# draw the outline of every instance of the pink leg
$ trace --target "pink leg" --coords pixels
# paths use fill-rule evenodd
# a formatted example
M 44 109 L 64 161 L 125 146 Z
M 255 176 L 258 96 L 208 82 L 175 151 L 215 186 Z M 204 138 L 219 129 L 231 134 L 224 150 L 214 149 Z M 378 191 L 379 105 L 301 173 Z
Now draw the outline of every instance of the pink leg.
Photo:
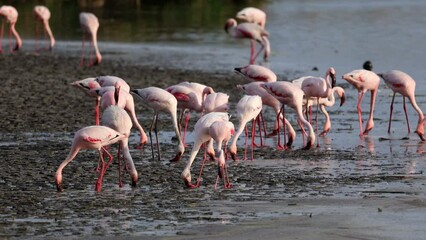
M 255 142 L 254 144 L 255 139 L 256 125 L 256 119 L 253 119 L 252 122 L 252 134 L 251 149 L 251 159 L 253 162 L 254 158 L 254 150 Z
M 282 112 L 283 108 L 284 107 L 282 107 L 277 115 L 277 134 L 278 138 L 277 149 L 279 150 L 283 150 L 284 148 L 281 143 L 280 128 L 280 116 Z
M 396 93 L 394 92 L 391 103 L 390 108 L 390 114 L 388 128 L 388 132 L 390 135 L 391 123 L 392 120 L 393 106 Z M 404 107 L 405 109 L 405 105 L 404 103 Z M 405 97 L 404 100 L 405 102 Z
M 83 67 L 84 65 L 84 53 L 85 37 L 85 32 L 83 32 L 82 39 L 82 50 L 81 57 L 80 66 Z
M 316 119 L 316 128 L 317 140 L 318 138 L 317 143 L 317 147 L 320 147 L 318 135 L 319 132 L 318 127 L 318 120 L 319 104 L 319 97 L 317 97 L 317 104 Z
M 186 148 L 186 139 L 187 129 L 190 117 L 190 112 L 189 110 L 186 114 L 185 121 L 184 134 L 183 138 L 183 142 Z
M 245 129 L 245 146 L 244 155 L 244 159 L 242 160 L 247 160 L 247 156 L 248 140 L 248 129 L 246 124 Z
M 408 130 L 408 134 L 409 133 L 411 132 L 409 122 L 407 113 L 405 97 L 403 97 L 403 106 L 406 118 Z
M 256 44 L 255 40 L 251 40 L 251 44 L 250 59 L 249 64 L 254 64 L 255 58 L 254 59 L 255 49 L 255 44 Z
M 203 169 L 207 158 L 205 158 L 202 163 L 202 165 L 200 169 L 199 176 L 197 180 L 197 182 L 195 186 L 195 187 L 199 187 L 200 185 L 201 178 Z
M 2 54 L 3 50 L 2 43 L 3 42 L 4 32 L 4 19 L 2 19 L 2 23 L 0 35 L 0 51 Z
M 359 123 L 360 127 L 360 136 L 363 136 L 362 125 L 362 114 L 361 103 L 364 96 L 364 92 L 359 92 L 357 107 Z
M 95 110 L 95 119 L 96 125 L 100 125 L 100 120 L 99 120 L 100 118 L 99 113 L 100 101 L 99 97 L 96 97 Z
M 286 131 L 285 116 L 285 105 L 283 105 L 282 108 L 283 122 L 282 120 L 283 128 L 283 138 L 284 142 L 283 140 L 284 144 L 283 149 L 287 149 L 286 144 L 286 133 L 287 135 Z
M 122 179 L 121 164 L 121 159 L 124 163 L 124 158 L 122 159 L 121 156 L 121 151 L 122 147 L 120 142 L 117 155 L 118 163 L 119 179 L 119 188 L 122 188 Z

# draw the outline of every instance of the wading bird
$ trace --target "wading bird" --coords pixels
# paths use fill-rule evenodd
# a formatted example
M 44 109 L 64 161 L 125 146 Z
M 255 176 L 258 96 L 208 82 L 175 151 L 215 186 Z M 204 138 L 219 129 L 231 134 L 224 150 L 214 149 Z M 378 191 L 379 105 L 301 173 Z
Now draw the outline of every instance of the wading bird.
M 99 22 L 97 17 L 92 13 L 83 12 L 79 14 L 80 24 L 83 31 L 82 48 L 82 52 L 80 66 L 84 66 L 84 48 L 85 36 L 86 32 L 89 35 L 90 39 L 90 45 L 89 52 L 90 50 L 89 66 L 96 65 L 100 64 L 102 60 L 102 56 L 99 50 L 97 43 L 97 33 L 99 26 Z M 92 61 L 92 47 L 94 47 L 95 53 L 95 59 L 96 60 Z
M 269 82 L 273 82 L 277 81 L 277 77 L 275 73 L 268 68 L 258 65 L 251 64 L 243 67 L 234 68 L 235 72 L 241 75 L 246 79 L 250 81 Z
M 99 153 L 99 158 L 101 162 L 101 168 L 99 172 L 99 176 L 96 185 L 96 191 L 101 191 L 102 180 L 107 168 L 112 161 L 112 156 L 104 147 L 117 142 L 125 138 L 125 134 L 120 133 L 108 127 L 104 126 L 90 126 L 81 129 L 75 133 L 73 143 L 70 151 L 66 159 L 61 163 L 56 172 L 55 176 L 55 180 L 58 192 L 62 192 L 62 171 L 76 156 L 81 149 L 97 149 Z M 103 153 L 107 154 L 109 158 L 109 161 L 106 165 L 103 157 Z
M 37 19 L 36 26 L 36 52 L 38 49 L 38 41 L 37 43 L 39 32 L 39 24 L 37 23 L 41 23 L 43 25 L 44 37 L 46 37 L 46 33 L 48 35 L 50 42 L 49 46 L 49 50 L 52 51 L 55 44 L 55 40 L 49 24 L 49 20 L 51 16 L 51 14 L 48 8 L 44 6 L 38 5 L 36 6 L 35 6 L 33 10 L 36 21 Z
M 9 23 L 10 24 L 9 29 L 9 40 L 10 52 L 19 50 L 22 46 L 22 41 L 15 27 L 18 19 L 18 13 L 16 9 L 12 6 L 4 5 L 0 7 L 0 15 L 2 18 L 2 25 L 0 35 L 0 52 L 3 52 L 2 43 L 3 38 L 4 34 L 4 25 L 5 21 Z M 14 36 L 16 40 L 16 44 L 14 48 L 12 46 L 12 40 L 11 35 L 13 35 Z
M 185 150 L 180 134 L 177 121 L 177 101 L 175 97 L 170 93 L 163 89 L 156 87 L 149 87 L 141 89 L 136 89 L 131 91 L 142 100 L 140 101 L 145 105 L 154 110 L 154 114 L 149 133 L 151 144 L 152 155 L 152 159 L 154 159 L 154 148 L 151 133 L 154 129 L 156 137 L 156 141 L 158 156 L 158 160 L 161 160 L 160 148 L 158 140 L 158 135 L 157 126 L 158 116 L 159 112 L 166 112 L 170 114 L 174 130 L 178 141 L 177 152 L 175 156 L 171 161 L 179 161 Z
M 384 81 L 389 88 L 393 91 L 393 95 L 392 100 L 390 107 L 390 113 L 388 129 L 388 133 L 392 132 L 391 131 L 391 127 L 393 108 L 394 101 L 396 93 L 401 94 L 403 98 L 403 108 L 405 113 L 407 124 L 408 129 L 408 133 L 411 133 L 405 101 L 406 98 L 408 98 L 411 104 L 418 115 L 418 122 L 416 132 L 419 136 L 422 141 L 426 141 L 424 134 L 424 129 L 425 119 L 421 109 L 416 102 L 415 96 L 415 92 L 416 82 L 411 76 L 404 72 L 397 70 L 392 70 L 387 72 L 377 74 L 384 80 Z
M 360 137 L 367 135 L 373 129 L 374 125 L 373 117 L 374 111 L 375 102 L 377 94 L 379 83 L 380 85 L 380 77 L 375 73 L 371 71 L 362 69 L 357 69 L 359 70 L 354 70 L 348 73 L 344 74 L 342 78 L 346 80 L 358 90 L 358 100 L 357 105 L 358 117 L 360 129 Z M 364 96 L 367 91 L 371 91 L 370 111 L 369 118 L 368 118 L 364 132 L 362 126 L 363 125 L 361 104 Z

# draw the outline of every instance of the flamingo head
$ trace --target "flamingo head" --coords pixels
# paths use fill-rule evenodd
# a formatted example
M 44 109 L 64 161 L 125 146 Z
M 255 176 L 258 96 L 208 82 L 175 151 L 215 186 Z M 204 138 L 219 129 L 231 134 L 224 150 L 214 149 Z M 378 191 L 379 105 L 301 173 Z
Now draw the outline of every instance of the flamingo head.
M 417 127 L 416 132 L 419 136 L 422 141 L 426 141 L 426 137 L 424 135 L 424 126 L 426 123 L 426 119 L 424 119 L 420 121 Z
M 61 192 L 63 191 L 62 184 L 62 174 L 57 172 L 55 176 L 55 181 L 57 189 L 57 192 Z
M 221 178 L 223 178 L 224 175 L 225 163 L 224 151 L 221 148 L 221 150 L 217 152 L 219 152 L 218 163 L 218 176 Z
M 226 23 L 224 28 L 226 33 L 228 33 L 229 28 L 231 28 L 237 26 L 237 23 L 235 19 L 231 18 L 229 18 L 226 22 Z
M 186 187 L 191 188 L 196 188 L 197 186 L 191 183 L 191 174 L 189 170 L 185 169 L 182 173 L 181 176 L 186 186 Z
M 368 61 L 365 61 L 363 65 L 363 69 L 371 71 L 373 70 L 373 66 L 371 61 L 367 60 Z

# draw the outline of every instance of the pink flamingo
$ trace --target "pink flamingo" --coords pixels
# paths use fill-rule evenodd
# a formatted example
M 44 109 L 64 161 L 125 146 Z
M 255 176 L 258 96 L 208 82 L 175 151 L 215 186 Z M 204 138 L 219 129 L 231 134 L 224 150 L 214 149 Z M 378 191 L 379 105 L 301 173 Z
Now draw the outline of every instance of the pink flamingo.
M 262 109 L 262 101 L 260 96 L 254 96 L 244 95 L 237 104 L 237 118 L 239 121 L 239 126 L 237 131 L 231 143 L 230 150 L 231 157 L 235 160 L 237 160 L 236 154 L 237 152 L 237 148 L 236 143 L 243 130 L 246 129 L 246 143 L 244 155 L 244 160 L 246 160 L 247 143 L 248 133 L 246 127 L 247 121 L 253 120 L 252 125 L 252 130 L 251 132 L 252 136 L 251 155 L 251 159 L 254 159 L 253 155 L 254 147 L 255 120 L 260 113 Z
M 174 95 L 178 102 L 178 108 L 182 110 L 179 120 L 179 123 L 181 123 L 185 110 L 189 110 L 186 116 L 185 122 L 183 142 L 185 145 L 187 128 L 190 116 L 190 111 L 193 111 L 201 113 L 203 110 L 204 102 L 207 95 L 216 92 L 210 87 L 199 83 L 191 82 L 182 82 L 175 85 L 170 86 L 165 90 Z
M 62 171 L 68 163 L 72 161 L 76 156 L 81 149 L 97 149 L 99 153 L 99 158 L 102 163 L 102 166 L 100 172 L 99 177 L 96 184 L 96 191 L 101 191 L 101 188 L 103 176 L 112 160 L 112 156 L 104 147 L 117 142 L 125 138 L 125 134 L 120 133 L 108 127 L 102 126 L 90 126 L 81 129 L 75 133 L 73 143 L 70 151 L 66 159 L 61 163 L 56 172 L 55 176 L 55 180 L 58 192 L 62 192 Z M 106 165 L 103 156 L 104 151 L 109 157 L 109 161 Z
M 217 121 L 229 121 L 229 114 L 225 113 L 212 112 L 205 115 L 200 118 L 196 123 L 194 127 L 195 142 L 191 151 L 190 156 L 186 166 L 181 174 L 181 176 L 184 181 L 186 186 L 190 188 L 194 188 L 199 187 L 199 183 L 201 179 L 202 168 L 200 171 L 200 176 L 195 186 L 191 181 L 191 167 L 194 160 L 202 144 L 210 140 L 212 137 L 210 134 L 210 128 L 213 123 Z M 222 130 L 226 130 L 223 127 Z
M 309 130 L 308 136 L 307 143 L 304 149 L 310 149 L 315 143 L 315 134 L 311 124 L 304 118 L 303 113 L 303 102 L 304 94 L 303 90 L 296 85 L 290 82 L 278 81 L 279 82 L 264 83 L 260 85 L 265 88 L 268 92 L 283 104 L 282 109 L 284 111 L 284 105 L 287 105 L 295 110 L 298 116 L 298 120 L 304 124 Z M 283 114 L 285 118 L 285 114 L 283 113 Z
M 278 117 L 275 122 L 274 130 L 266 136 L 272 137 L 271 136 L 276 136 L 279 131 L 279 123 L 280 119 L 285 121 L 284 123 L 288 129 L 288 137 L 287 148 L 290 148 L 296 136 L 295 130 L 290 123 L 285 117 L 283 120 L 283 115 L 280 113 L 282 104 L 274 97 L 270 94 L 269 94 L 265 88 L 261 87 L 262 82 L 252 82 L 247 84 L 241 85 L 237 85 L 237 88 L 241 89 L 248 95 L 257 95 L 261 97 L 262 103 L 264 105 L 272 107 Z M 280 138 L 279 136 L 277 147 L 280 149 L 284 149 L 280 142 Z
M 140 124 L 136 116 L 134 104 L 134 100 L 132 96 L 128 91 L 122 90 L 120 83 L 117 83 L 120 87 L 116 88 L 117 87 L 103 87 L 93 90 L 97 95 L 101 96 L 100 106 L 102 110 L 106 109 L 109 106 L 113 105 L 117 105 L 122 108 L 126 110 L 129 114 L 131 118 L 133 123 L 140 132 L 140 142 L 137 148 L 140 149 L 146 144 L 148 139 L 144 130 Z M 116 91 L 119 91 L 118 95 L 120 96 L 119 101 L 116 103 L 115 98 Z
M 95 78 L 87 78 L 85 79 L 76 81 L 71 83 L 72 86 L 76 87 L 81 90 L 86 94 L 91 97 L 95 97 L 96 98 L 95 109 L 95 117 L 96 125 L 99 125 L 100 111 L 99 113 L 100 103 L 100 99 L 102 98 L 93 91 L 90 91 L 101 87 L 98 82 L 95 81 Z
M 9 23 L 10 24 L 9 31 L 9 39 L 10 51 L 15 51 L 19 50 L 22 46 L 22 41 L 15 27 L 16 23 L 18 19 L 18 13 L 16 9 L 12 6 L 4 5 L 0 8 L 0 15 L 2 18 L 2 25 L 0 35 L 0 52 L 3 52 L 2 46 L 2 42 L 4 33 L 4 25 L 5 21 Z M 13 34 L 16 40 L 16 44 L 14 48 L 12 48 L 12 42 L 11 35 Z
M 316 98 L 317 103 L 316 122 L 316 131 L 318 134 L 318 113 L 320 105 L 319 102 L 320 98 L 328 98 L 332 94 L 332 90 L 335 86 L 336 82 L 335 73 L 334 67 L 330 67 L 326 73 L 325 79 L 318 77 L 313 77 L 307 78 L 303 80 L 301 88 L 305 94 L 305 98 L 308 99 L 312 98 Z M 319 140 L 316 145 L 319 147 Z M 308 106 L 306 104 L 306 112 Z
M 178 140 L 177 153 L 171 161 L 179 161 L 185 150 L 185 148 L 181 138 L 177 122 L 177 101 L 175 97 L 170 93 L 163 89 L 156 87 L 148 87 L 141 89 L 137 89 L 130 91 L 132 92 L 141 99 L 143 104 L 154 110 L 153 118 L 149 134 L 150 135 L 152 155 L 152 159 L 154 159 L 154 150 L 151 132 L 152 132 L 153 128 L 155 130 L 157 150 L 158 154 L 158 160 L 161 159 L 159 143 L 158 142 L 158 134 L 157 127 L 158 115 L 160 111 L 167 112 L 170 114 L 172 120 L 173 126 L 176 136 Z
M 375 102 L 376 97 L 380 81 L 380 77 L 375 73 L 368 70 L 361 69 L 357 70 L 354 70 L 348 73 L 344 74 L 342 78 L 346 80 L 358 90 L 358 101 L 357 105 L 358 117 L 360 129 L 360 137 L 367 135 L 373 129 L 374 125 L 373 117 Z M 370 112 L 368 120 L 366 126 L 364 133 L 362 130 L 362 112 L 361 105 L 365 92 L 369 90 L 371 91 Z
M 403 96 L 403 108 L 405 113 L 407 124 L 409 134 L 411 132 L 408 117 L 407 111 L 405 103 L 405 99 L 408 98 L 415 111 L 418 113 L 418 125 L 416 131 L 422 141 L 426 141 L 424 134 L 424 129 L 425 119 L 421 109 L 417 104 L 415 98 L 415 90 L 416 82 L 411 76 L 404 72 L 397 70 L 392 70 L 387 72 L 378 74 L 384 81 L 389 88 L 393 91 L 393 95 L 391 104 L 390 109 L 390 116 L 388 128 L 388 133 L 390 133 L 392 117 L 393 107 L 395 96 L 397 92 Z
M 49 21 L 51 14 L 48 8 L 44 6 L 38 5 L 39 6 L 35 6 L 33 10 L 35 18 L 38 22 L 42 23 L 44 28 L 44 36 L 48 35 L 50 40 L 49 49 L 51 51 L 52 51 L 55 43 L 55 40 L 52 32 L 50 28 Z M 38 27 L 36 27 L 36 51 L 38 46 L 37 44 L 38 32 Z
M 277 77 L 275 73 L 268 68 L 258 65 L 251 64 L 243 67 L 234 68 L 235 72 L 241 75 L 250 81 L 270 82 L 274 82 L 277 81 Z
M 118 81 L 120 84 L 120 88 L 125 91 L 130 92 L 130 87 L 126 81 L 119 77 L 115 76 L 99 76 L 95 78 L 95 81 L 98 82 L 101 87 L 115 86 Z
M 238 19 L 246 22 L 258 24 L 262 29 L 265 29 L 266 21 L 266 13 L 263 11 L 257 8 L 252 7 L 248 7 L 243 9 L 236 14 L 236 18 Z M 268 38 L 264 37 L 263 39 L 265 44 L 265 48 L 264 57 L 266 59 L 269 57 L 270 53 L 270 44 Z
M 132 121 L 130 117 L 126 111 L 122 108 L 116 105 L 111 105 L 104 110 L 102 117 L 102 125 L 109 127 L 125 135 L 125 137 L 119 141 L 118 155 L 119 173 L 119 187 L 122 187 L 121 173 L 121 169 L 120 165 L 121 161 L 120 157 L 122 151 L 123 153 L 126 164 L 126 167 L 130 174 L 132 181 L 132 186 L 135 187 L 138 180 L 138 174 L 135 167 L 133 160 L 130 153 L 128 143 L 131 131 L 132 125 Z M 120 102 L 119 101 L 119 95 L 115 95 L 116 103 Z
M 226 21 L 225 27 L 225 31 L 231 36 L 235 38 L 245 38 L 251 40 L 251 50 L 249 64 L 253 64 L 260 53 L 265 47 L 269 33 L 258 25 L 254 23 L 242 23 L 237 25 L 236 19 L 231 18 Z M 257 53 L 255 54 L 256 49 L 255 45 L 255 41 L 260 43 L 261 47 Z M 267 55 L 265 52 L 264 60 L 267 60 Z
M 215 112 L 227 112 L 229 109 L 229 105 L 228 103 L 229 99 L 229 95 L 224 93 L 218 92 L 216 93 L 212 93 L 206 96 L 206 97 L 203 104 L 203 111 L 204 113 Z
M 90 37 L 91 42 L 91 47 L 94 47 L 95 51 L 96 58 L 94 62 L 92 62 L 92 57 L 91 48 L 90 49 L 90 58 L 89 65 L 97 65 L 101 63 L 102 59 L 102 57 L 97 44 L 97 33 L 99 26 L 99 22 L 97 17 L 92 13 L 82 12 L 79 16 L 80 22 L 83 32 L 82 49 L 82 53 L 80 65 L 84 67 L 84 50 L 85 34 L 88 33 Z

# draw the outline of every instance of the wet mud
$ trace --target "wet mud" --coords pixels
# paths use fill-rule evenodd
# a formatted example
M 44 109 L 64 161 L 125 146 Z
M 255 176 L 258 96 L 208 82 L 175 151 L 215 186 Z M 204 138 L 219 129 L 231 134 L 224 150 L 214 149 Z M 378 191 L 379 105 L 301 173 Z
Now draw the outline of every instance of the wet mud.
M 78 66 L 79 59 L 53 53 L 17 53 L 0 56 L 1 105 L 0 114 L 0 146 L 1 152 L 0 197 L 0 238 L 81 238 L 85 236 L 172 236 L 181 234 L 185 229 L 205 224 L 237 224 L 243 221 L 276 217 L 281 218 L 292 214 L 277 207 L 265 210 L 249 207 L 251 203 L 266 202 L 271 203 L 297 199 L 308 199 L 386 197 L 425 194 L 424 179 L 424 144 L 419 142 L 414 133 L 409 140 L 379 141 L 379 135 L 361 140 L 357 137 L 358 125 L 349 116 L 357 116 L 353 110 L 336 109 L 334 117 L 335 126 L 327 138 L 319 138 L 321 147 L 307 151 L 301 150 L 303 142 L 298 131 L 298 139 L 291 150 L 281 151 L 275 149 L 276 139 L 267 139 L 268 146 L 254 149 L 255 160 L 227 161 L 232 189 L 225 189 L 220 184 L 214 191 L 217 169 L 214 162 L 207 162 L 199 189 L 186 189 L 180 177 L 189 155 L 192 142 L 180 162 L 171 163 L 167 160 L 174 156 L 174 143 L 171 124 L 166 115 L 160 115 L 159 129 L 163 132 L 161 144 L 163 161 L 152 160 L 149 145 L 142 150 L 132 147 L 131 151 L 139 176 L 138 186 L 131 188 L 129 175 L 124 173 L 124 187 L 118 188 L 118 165 L 115 160 L 105 175 L 101 193 L 95 191 L 97 151 L 82 151 L 63 171 L 63 192 L 57 194 L 54 179 L 55 170 L 68 154 L 74 132 L 83 127 L 94 124 L 94 101 L 68 84 L 73 81 L 100 75 L 114 75 L 122 77 L 134 88 L 153 86 L 164 87 L 183 81 L 196 81 L 230 94 L 231 109 L 242 95 L 234 86 L 246 82 L 230 72 L 208 72 L 147 66 L 143 66 L 120 59 L 106 61 L 99 66 L 91 68 Z M 137 116 L 147 132 L 152 113 L 135 99 Z M 200 151 L 192 169 L 193 183 L 197 180 L 202 158 Z M 138 137 L 137 130 L 133 130 L 130 144 L 135 147 Z M 241 209 L 226 206 L 243 202 L 247 208 Z M 387 122 L 385 118 L 378 117 L 378 129 Z M 268 125 L 272 126 L 273 113 L 269 112 Z M 347 101 L 357 102 L 354 93 Z M 190 124 L 194 125 L 197 114 L 193 114 Z M 116 154 L 116 146 L 111 146 L 111 153 Z

